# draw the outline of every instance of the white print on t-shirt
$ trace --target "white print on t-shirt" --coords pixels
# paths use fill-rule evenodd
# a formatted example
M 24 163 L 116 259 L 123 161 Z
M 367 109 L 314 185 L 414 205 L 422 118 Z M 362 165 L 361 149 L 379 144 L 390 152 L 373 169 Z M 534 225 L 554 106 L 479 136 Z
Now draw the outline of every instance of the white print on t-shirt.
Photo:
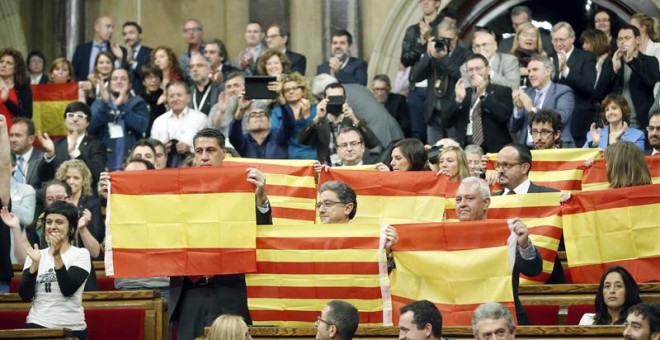
M 50 293 L 52 292 L 51 285 L 52 287 L 52 283 L 57 281 L 56 274 L 54 268 L 50 268 L 44 273 L 38 275 L 36 282 L 39 283 L 43 283 L 45 292 Z

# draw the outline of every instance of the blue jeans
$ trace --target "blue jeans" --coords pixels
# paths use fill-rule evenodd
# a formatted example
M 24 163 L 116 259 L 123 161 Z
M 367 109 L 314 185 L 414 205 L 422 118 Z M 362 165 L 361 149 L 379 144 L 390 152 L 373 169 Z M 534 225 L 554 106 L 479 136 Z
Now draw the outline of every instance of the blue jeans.
M 411 137 L 419 139 L 425 144 L 427 137 L 426 124 L 424 120 L 424 112 L 426 96 L 426 88 L 421 88 L 417 87 L 410 91 L 407 97 L 407 103 L 411 127 Z

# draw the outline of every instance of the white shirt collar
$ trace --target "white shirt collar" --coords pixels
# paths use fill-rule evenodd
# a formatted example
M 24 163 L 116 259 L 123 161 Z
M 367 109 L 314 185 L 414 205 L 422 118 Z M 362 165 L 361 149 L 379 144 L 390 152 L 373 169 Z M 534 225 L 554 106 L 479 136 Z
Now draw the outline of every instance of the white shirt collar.
M 527 179 L 524 181 L 518 186 L 512 190 L 517 194 L 524 194 L 528 193 L 531 182 L 529 179 Z M 507 195 L 508 194 L 510 190 L 505 188 L 504 191 L 503 195 Z

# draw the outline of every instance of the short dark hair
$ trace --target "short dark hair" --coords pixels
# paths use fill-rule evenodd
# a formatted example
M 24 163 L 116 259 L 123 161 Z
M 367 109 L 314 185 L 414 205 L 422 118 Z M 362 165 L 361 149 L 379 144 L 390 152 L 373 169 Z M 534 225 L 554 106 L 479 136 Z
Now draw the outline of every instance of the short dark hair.
M 353 203 L 353 207 L 352 211 L 351 211 L 348 216 L 351 221 L 356 215 L 358 202 L 356 193 L 352 187 L 347 184 L 343 182 L 337 181 L 329 181 L 322 184 L 319 189 L 319 193 L 327 191 L 332 191 L 337 194 L 339 201 L 345 204 Z
M 328 89 L 337 88 L 341 88 L 344 93 L 344 96 L 346 96 L 346 91 L 344 86 L 338 82 L 336 82 L 334 83 L 328 84 L 324 89 L 323 94 L 324 92 L 324 96 L 326 96 L 325 94 Z
M 357 308 L 351 304 L 347 302 L 339 300 L 332 300 L 327 304 L 329 308 L 328 316 L 327 317 L 329 322 L 337 327 L 337 332 L 342 340 L 351 340 L 353 337 L 359 325 L 359 314 Z
M 290 37 L 290 33 L 288 29 L 284 26 L 279 24 L 273 24 L 269 26 L 268 29 L 275 27 L 277 27 L 280 33 L 279 33 L 281 37 L 285 37 L 289 38 Z M 288 44 L 288 39 L 287 42 Z
M 148 143 L 155 149 L 157 147 L 162 147 L 164 150 L 164 145 L 160 140 L 153 138 L 147 138 L 146 141 Z
M 64 188 L 66 193 L 68 197 L 72 196 L 72 190 L 68 183 L 64 181 L 54 179 L 47 182 L 43 185 L 43 195 L 45 196 L 46 189 L 51 186 L 60 186 Z
M 657 332 L 660 332 L 660 305 L 656 303 L 643 302 L 635 305 L 629 308 L 628 315 L 633 314 L 642 316 L 642 319 L 646 319 L 648 321 L 651 335 Z
M 419 139 L 413 138 L 408 138 L 397 141 L 393 146 L 392 150 L 399 148 L 401 152 L 408 161 L 410 165 L 409 169 L 406 171 L 422 171 L 429 170 L 427 166 L 428 158 L 428 154 L 424 147 L 423 143 Z
M 127 69 L 123 67 L 119 67 L 113 69 L 110 74 L 110 78 L 112 78 L 112 74 L 116 72 L 121 70 L 126 72 L 128 78 L 128 82 L 127 87 L 128 85 L 129 91 L 132 89 L 133 81 L 133 72 L 132 72 Z
M 517 16 L 524 13 L 525 15 L 526 13 L 530 21 L 532 18 L 532 12 L 530 8 L 526 6 L 514 6 L 511 11 L 510 16 Z
M 46 207 L 44 213 L 44 223 L 44 231 L 46 227 L 46 220 L 49 214 L 59 214 L 65 216 L 69 224 L 69 231 L 68 238 L 69 242 L 73 242 L 75 238 L 75 233 L 78 223 L 79 215 L 77 207 L 70 203 L 65 201 L 56 201 Z
M 391 82 L 389 76 L 385 74 L 377 74 L 377 75 L 373 77 L 373 81 L 381 81 L 385 83 L 388 88 L 391 88 Z
M 639 29 L 635 26 L 630 24 L 623 24 L 619 29 L 617 33 L 617 37 L 619 33 L 618 32 L 620 32 L 623 30 L 632 30 L 633 33 L 635 37 L 640 37 L 640 33 Z
M 44 71 L 46 68 L 45 69 L 46 64 L 46 60 L 45 56 L 41 51 L 35 50 L 29 53 L 26 59 L 26 64 L 29 70 L 29 63 L 32 58 L 36 56 L 40 58 L 41 58 L 44 63 Z
M 185 81 L 181 80 L 173 80 L 175 81 L 171 81 L 166 87 L 166 91 L 170 89 L 173 86 L 180 86 L 184 88 L 186 93 L 186 94 L 190 94 L 190 89 Z
M 608 42 L 607 36 L 604 32 L 594 28 L 591 28 L 584 30 L 580 36 L 579 40 L 582 45 L 586 42 L 591 43 L 592 52 L 598 56 L 608 52 L 610 49 L 609 40 Z
M 417 327 L 418 330 L 422 330 L 428 324 L 432 325 L 433 336 L 436 338 L 442 338 L 442 315 L 435 305 L 431 302 L 427 300 L 420 300 L 408 304 L 400 308 L 400 315 L 409 312 L 413 312 L 413 322 Z
M 142 34 L 142 28 L 137 22 L 133 21 L 128 21 L 123 24 L 122 28 L 124 28 L 128 26 L 134 26 L 137 30 L 139 34 Z
M 224 60 L 227 61 L 228 54 L 225 43 L 221 40 L 217 38 L 215 38 L 208 41 L 207 40 L 206 45 L 213 44 L 218 45 L 219 51 L 219 55 L 226 59 Z
M 203 128 L 196 133 L 193 138 L 193 148 L 195 144 L 197 139 L 201 137 L 211 138 L 215 138 L 217 141 L 219 146 L 224 149 L 225 147 L 225 137 L 223 133 L 219 130 L 214 128 Z
M 474 54 L 473 54 L 469 57 L 468 57 L 466 61 L 466 66 L 467 64 L 467 62 L 478 59 L 483 61 L 485 66 L 487 67 L 489 66 L 488 59 L 484 56 L 482 54 L 476 53 Z
M 359 137 L 360 141 L 360 142 L 364 142 L 364 139 L 362 133 L 358 128 L 350 126 L 346 127 L 344 127 L 340 129 L 335 138 L 336 139 L 339 135 L 344 134 L 345 134 L 352 131 L 357 133 Z
M 353 38 L 351 34 L 347 30 L 341 29 L 336 29 L 338 30 L 334 30 L 331 35 L 331 38 L 334 37 L 346 36 L 347 38 L 348 45 L 351 46 L 353 43 Z
M 594 321 L 594 325 L 599 325 L 622 324 L 624 323 L 629 313 L 629 308 L 641 302 L 641 299 L 639 295 L 639 288 L 633 277 L 624 267 L 618 266 L 612 266 L 605 271 L 601 277 L 598 290 L 596 294 L 594 305 L 595 309 Z M 624 303 L 620 312 L 618 320 L 612 320 L 605 301 L 604 291 L 605 279 L 611 273 L 618 273 L 622 278 L 625 291 Z
M 31 119 L 24 117 L 14 117 L 13 120 L 13 125 L 21 123 L 23 123 L 27 125 L 27 130 L 28 136 L 32 136 L 35 135 L 36 131 L 35 125 L 33 121 Z
M 140 71 L 140 75 L 141 79 L 145 79 L 148 75 L 153 75 L 157 77 L 162 81 L 163 77 L 163 75 L 162 71 L 159 67 L 154 64 L 149 64 L 143 65 Z
M 504 146 L 503 148 L 506 147 L 511 147 L 515 149 L 516 149 L 520 163 L 528 163 L 529 165 L 529 169 L 530 169 L 527 174 L 528 175 L 529 175 L 529 171 L 531 171 L 532 165 L 532 157 L 531 153 L 530 148 L 525 145 L 516 143 L 512 143 Z
M 649 121 L 652 117 L 659 116 L 660 116 L 660 109 L 657 109 L 653 111 L 649 114 Z M 15 119 L 14 121 L 16 121 Z
M 133 154 L 133 153 L 137 147 L 149 147 L 152 151 L 154 154 L 154 158 L 156 154 L 155 147 L 149 140 L 145 139 L 141 139 L 136 142 L 133 146 L 129 152 L 124 164 L 128 164 L 131 159 L 134 159 Z
M 147 170 L 151 170 L 155 169 L 155 165 L 150 162 L 146 160 L 141 158 L 137 158 L 131 157 L 125 162 L 126 166 L 131 163 L 139 163 L 143 164 L 146 168 Z
M 558 112 L 554 110 L 550 109 L 541 109 L 536 112 L 532 117 L 529 123 L 529 127 L 531 131 L 532 124 L 537 123 L 551 123 L 553 131 L 558 131 L 562 129 L 562 125 L 560 116 Z
M 68 104 L 65 109 L 63 114 L 64 118 L 66 118 L 66 114 L 70 112 L 74 112 L 81 111 L 87 116 L 86 120 L 91 121 L 92 115 L 90 107 L 85 103 L 83 102 L 77 101 L 73 101 Z

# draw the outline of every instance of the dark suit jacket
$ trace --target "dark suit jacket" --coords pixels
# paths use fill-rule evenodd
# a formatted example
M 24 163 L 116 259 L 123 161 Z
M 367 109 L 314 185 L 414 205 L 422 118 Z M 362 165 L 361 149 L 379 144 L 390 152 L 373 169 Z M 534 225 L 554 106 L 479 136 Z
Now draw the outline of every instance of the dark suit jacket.
M 306 69 L 306 63 L 307 61 L 305 56 L 301 54 L 294 52 L 291 51 L 287 49 L 285 54 L 291 63 L 291 71 L 294 72 L 294 71 L 299 73 L 303 75 L 305 75 Z
M 542 109 L 551 109 L 557 111 L 560 115 L 562 124 L 561 139 L 565 147 L 571 147 L 574 143 L 571 131 L 571 118 L 574 108 L 574 98 L 572 89 L 565 85 L 552 83 L 547 91 L 542 105 Z M 525 145 L 529 128 L 530 114 L 524 108 L 519 111 L 522 115 L 519 119 L 512 115 L 510 120 L 509 127 L 511 132 L 520 132 L 518 142 Z M 536 94 L 534 88 L 528 87 L 523 91 L 534 101 Z
M 448 108 L 454 100 L 454 90 L 456 82 L 461 78 L 460 67 L 471 53 L 467 50 L 457 45 L 450 55 L 437 60 L 426 53 L 422 54 L 421 59 L 413 65 L 410 74 L 410 79 L 411 83 L 416 83 L 424 80 L 428 80 L 428 84 L 424 110 L 424 120 L 426 124 L 431 120 L 434 111 L 437 107 L 436 102 L 439 101 L 440 108 Z M 446 90 L 444 95 L 439 99 L 434 92 L 434 85 L 437 79 L 445 79 L 446 76 Z M 439 124 L 444 127 L 444 121 Z M 440 119 L 439 114 L 436 119 Z
M 228 64 L 223 64 L 221 71 L 221 72 L 223 76 L 223 84 L 225 80 L 226 81 L 228 75 L 232 73 L 240 71 L 241 70 Z
M 45 73 L 43 73 L 41 78 L 38 83 L 39 85 L 42 84 L 47 84 L 49 80 L 48 75 Z
M 335 76 L 341 84 L 356 83 L 366 86 L 367 84 L 367 70 L 368 66 L 366 61 L 352 57 L 349 57 L 348 62 L 345 67 L 339 70 L 335 75 Z M 317 67 L 317 75 L 323 73 L 330 74 L 330 69 L 328 60 Z
M 386 108 L 390 114 L 398 123 L 406 138 L 410 137 L 411 130 L 410 125 L 410 119 L 408 110 L 408 106 L 406 102 L 406 97 L 395 93 L 390 93 L 385 104 Z
M 660 78 L 660 72 L 658 60 L 654 57 L 645 55 L 640 52 L 630 63 L 626 63 L 632 71 L 629 81 L 629 86 L 639 125 L 642 129 L 648 125 L 648 114 L 655 97 L 653 91 L 655 84 Z M 598 101 L 602 101 L 606 95 L 611 93 L 622 94 L 624 86 L 623 65 L 617 74 L 614 71 L 611 57 L 608 57 L 603 64 L 601 73 L 595 89 L 595 96 Z
M 36 149 L 33 149 L 30 159 L 28 161 L 28 169 L 25 175 L 26 184 L 31 185 L 35 190 L 39 190 L 44 182 L 45 182 L 49 179 L 41 177 L 42 173 L 41 168 L 45 165 L 44 156 L 44 152 Z
M 567 78 L 563 78 L 557 71 L 553 81 L 568 86 L 573 90 L 575 105 L 571 120 L 571 131 L 572 135 L 576 141 L 577 146 L 583 145 L 586 133 L 589 131 L 591 123 L 596 120 L 594 100 L 594 87 L 596 79 L 596 63 L 597 59 L 595 54 L 574 47 L 572 52 L 567 62 L 567 66 L 570 70 Z M 559 69 L 559 59 L 556 54 L 552 56 L 555 67 L 555 71 Z
M 99 140 L 87 135 L 83 139 L 79 147 L 80 153 L 77 159 L 83 160 L 92 174 L 93 182 L 92 188 L 96 188 L 101 171 L 105 171 L 107 159 L 107 150 L 105 145 Z M 68 145 L 66 136 L 54 142 L 55 148 L 55 159 L 49 163 L 44 162 L 42 178 L 53 178 L 56 170 L 63 162 L 69 160 Z
M 19 117 L 32 118 L 33 110 L 33 98 L 30 84 L 25 84 L 15 83 L 14 88 L 17 97 L 18 103 L 15 103 L 9 100 L 4 103 L 7 108 L 11 114 L 15 117 Z
M 508 123 L 513 111 L 512 91 L 510 87 L 493 84 L 489 84 L 486 89 L 486 94 L 481 104 L 481 108 L 482 124 L 484 136 L 484 142 L 481 146 L 485 152 L 498 152 L 505 145 L 511 143 L 511 138 L 508 128 Z M 469 116 L 473 103 L 472 98 L 475 90 L 471 87 L 466 89 L 467 93 L 462 103 L 459 104 L 452 100 L 451 105 L 442 113 L 442 120 L 449 127 L 454 126 L 456 130 L 456 139 L 461 145 L 466 145 L 466 134 L 467 126 L 470 120 Z
M 516 258 L 512 274 L 512 284 L 518 324 L 521 325 L 529 325 L 530 323 L 525 310 L 519 298 L 518 290 L 519 288 L 519 279 L 520 273 L 529 276 L 536 276 L 543 272 L 543 257 L 535 246 L 536 255 L 534 259 L 528 260 L 523 259 L 519 251 L 516 248 Z
M 74 69 L 74 76 L 77 81 L 82 81 L 87 80 L 89 72 L 89 68 L 90 58 L 93 46 L 93 40 L 88 42 L 84 43 L 77 46 L 72 59 L 72 65 Z M 123 68 L 129 69 L 129 66 L 126 61 L 126 56 L 127 50 L 123 47 L 121 47 L 123 53 L 123 57 L 121 61 L 121 64 Z M 110 42 L 106 42 L 106 50 L 111 52 Z
M 150 57 L 152 50 L 151 48 L 142 45 L 135 59 L 137 64 L 134 70 L 130 64 L 129 69 L 131 70 L 133 78 L 133 84 L 132 88 L 136 95 L 140 95 L 144 93 L 144 87 L 142 83 L 142 79 L 140 73 L 143 66 L 150 63 Z
M 332 137 L 332 130 L 329 120 L 325 119 L 318 125 L 313 122 L 306 125 L 298 135 L 298 139 L 301 144 L 312 146 L 316 146 L 317 150 L 317 159 L 323 164 L 331 165 L 330 160 L 330 149 L 329 145 Z M 378 146 L 380 143 L 379 139 L 367 125 L 364 119 L 360 119 L 357 129 L 361 131 L 364 142 L 365 149 L 370 149 Z M 345 118 L 341 123 L 342 127 L 351 127 L 353 123 L 349 118 Z
M 536 193 L 555 192 L 559 192 L 559 190 L 552 188 L 544 186 L 540 186 L 536 185 L 532 182 L 530 182 L 530 186 L 527 193 Z M 499 196 L 503 195 L 504 191 L 505 190 L 502 190 L 492 194 L 494 195 L 492 196 Z

